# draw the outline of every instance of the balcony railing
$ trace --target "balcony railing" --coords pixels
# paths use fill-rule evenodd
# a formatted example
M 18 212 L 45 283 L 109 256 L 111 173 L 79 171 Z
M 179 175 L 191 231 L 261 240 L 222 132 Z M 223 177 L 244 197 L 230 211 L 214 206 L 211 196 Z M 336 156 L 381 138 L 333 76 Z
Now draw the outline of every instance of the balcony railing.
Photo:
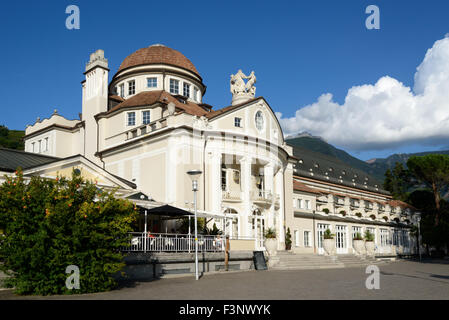
M 121 251 L 130 252 L 190 252 L 195 251 L 195 246 L 194 235 L 176 234 L 160 234 L 140 232 L 133 232 L 131 235 L 131 239 L 129 245 L 121 249 Z M 225 238 L 220 236 L 216 236 L 198 235 L 198 252 L 221 252 L 225 250 Z
M 251 192 L 251 198 L 253 201 L 257 201 L 270 202 L 273 200 L 273 196 L 271 192 L 270 191 L 266 191 L 258 190 L 259 191 L 255 191 Z
M 241 191 L 235 190 L 222 190 L 222 199 L 225 200 L 241 200 Z

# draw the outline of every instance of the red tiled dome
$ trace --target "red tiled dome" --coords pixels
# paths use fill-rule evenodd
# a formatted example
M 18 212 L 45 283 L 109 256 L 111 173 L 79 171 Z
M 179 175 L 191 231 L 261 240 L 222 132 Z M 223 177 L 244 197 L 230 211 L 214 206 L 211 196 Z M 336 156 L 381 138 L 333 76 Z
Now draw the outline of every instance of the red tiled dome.
M 157 44 L 149 47 L 140 49 L 135 52 L 124 59 L 118 71 L 119 72 L 124 69 L 132 67 L 150 64 L 166 64 L 175 66 L 183 68 L 188 70 L 200 76 L 197 70 L 191 61 L 178 51 L 159 44 Z

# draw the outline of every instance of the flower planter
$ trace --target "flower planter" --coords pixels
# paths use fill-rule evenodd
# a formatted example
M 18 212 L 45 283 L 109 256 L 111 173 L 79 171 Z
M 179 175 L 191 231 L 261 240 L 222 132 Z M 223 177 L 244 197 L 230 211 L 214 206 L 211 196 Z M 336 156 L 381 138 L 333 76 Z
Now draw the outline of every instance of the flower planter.
M 335 243 L 334 239 L 324 239 L 323 242 L 323 246 L 324 250 L 327 255 L 333 255 L 335 250 Z
M 361 255 L 365 254 L 365 244 L 363 240 L 353 240 L 353 248 L 355 252 L 356 255 Z
M 374 253 L 375 249 L 374 251 L 375 246 L 374 241 L 366 241 L 365 244 L 366 254 L 369 256 L 374 256 L 375 252 Z
M 275 256 L 277 251 L 277 241 L 276 239 L 268 238 L 270 239 L 265 239 L 265 249 L 266 249 L 269 256 Z

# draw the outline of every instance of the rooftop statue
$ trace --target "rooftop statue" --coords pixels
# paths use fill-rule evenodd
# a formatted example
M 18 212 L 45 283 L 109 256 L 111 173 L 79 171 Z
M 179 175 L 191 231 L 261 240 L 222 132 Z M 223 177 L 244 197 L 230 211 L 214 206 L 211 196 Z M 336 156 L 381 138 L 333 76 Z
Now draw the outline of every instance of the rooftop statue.
M 256 82 L 256 78 L 253 70 L 249 76 L 247 76 L 239 69 L 235 75 L 231 75 L 230 86 L 231 88 L 231 92 L 233 96 L 233 104 L 239 103 L 245 101 L 243 100 L 248 100 L 254 97 L 256 88 L 254 85 Z M 249 80 L 245 83 L 244 79 Z

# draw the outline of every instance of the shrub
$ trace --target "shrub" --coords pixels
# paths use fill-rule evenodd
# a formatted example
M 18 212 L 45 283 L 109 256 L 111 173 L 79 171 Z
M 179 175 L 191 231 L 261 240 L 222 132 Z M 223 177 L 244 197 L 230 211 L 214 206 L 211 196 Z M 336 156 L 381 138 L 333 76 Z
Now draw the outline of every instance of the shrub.
M 353 240 L 363 240 L 363 239 L 362 235 L 358 232 L 354 235 Z
M 273 228 L 269 228 L 265 233 L 265 235 L 264 235 L 266 239 L 276 239 L 276 233 L 274 229 Z
M 362 214 L 359 212 L 358 211 L 355 215 L 360 218 L 362 217 Z
M 6 182 L 0 186 L 0 222 L 5 234 L 0 250 L 4 263 L 0 268 L 6 271 L 11 270 L 14 276 L 7 280 L 7 285 L 15 288 L 17 294 L 37 294 L 41 295 L 96 292 L 109 290 L 117 285 L 112 275 L 118 272 L 124 267 L 123 254 L 119 251 L 120 247 L 127 245 L 129 240 L 128 232 L 132 230 L 131 225 L 136 220 L 137 210 L 129 201 L 114 198 L 113 193 L 100 191 L 94 184 L 83 180 L 73 172 L 71 181 L 61 177 L 54 180 L 32 177 L 29 182 L 25 182 L 20 169 L 14 178 L 7 178 Z M 80 276 L 80 289 L 68 290 L 65 285 L 68 275 L 64 272 L 69 265 L 79 266 Z
M 324 208 L 322 211 L 327 214 L 329 214 L 329 212 L 330 212 L 328 208 Z
M 287 232 L 285 238 L 285 240 L 286 250 L 290 250 L 291 248 L 292 242 L 291 237 L 291 233 L 289 228 L 287 228 Z
M 366 241 L 370 241 L 370 242 L 374 241 L 374 234 L 373 234 L 368 230 L 366 230 L 365 235 L 365 239 Z
M 342 214 L 344 216 L 346 216 L 346 211 L 343 210 L 338 213 Z
M 330 229 L 326 229 L 323 235 L 323 238 L 326 239 L 334 239 L 334 234 L 331 233 Z

